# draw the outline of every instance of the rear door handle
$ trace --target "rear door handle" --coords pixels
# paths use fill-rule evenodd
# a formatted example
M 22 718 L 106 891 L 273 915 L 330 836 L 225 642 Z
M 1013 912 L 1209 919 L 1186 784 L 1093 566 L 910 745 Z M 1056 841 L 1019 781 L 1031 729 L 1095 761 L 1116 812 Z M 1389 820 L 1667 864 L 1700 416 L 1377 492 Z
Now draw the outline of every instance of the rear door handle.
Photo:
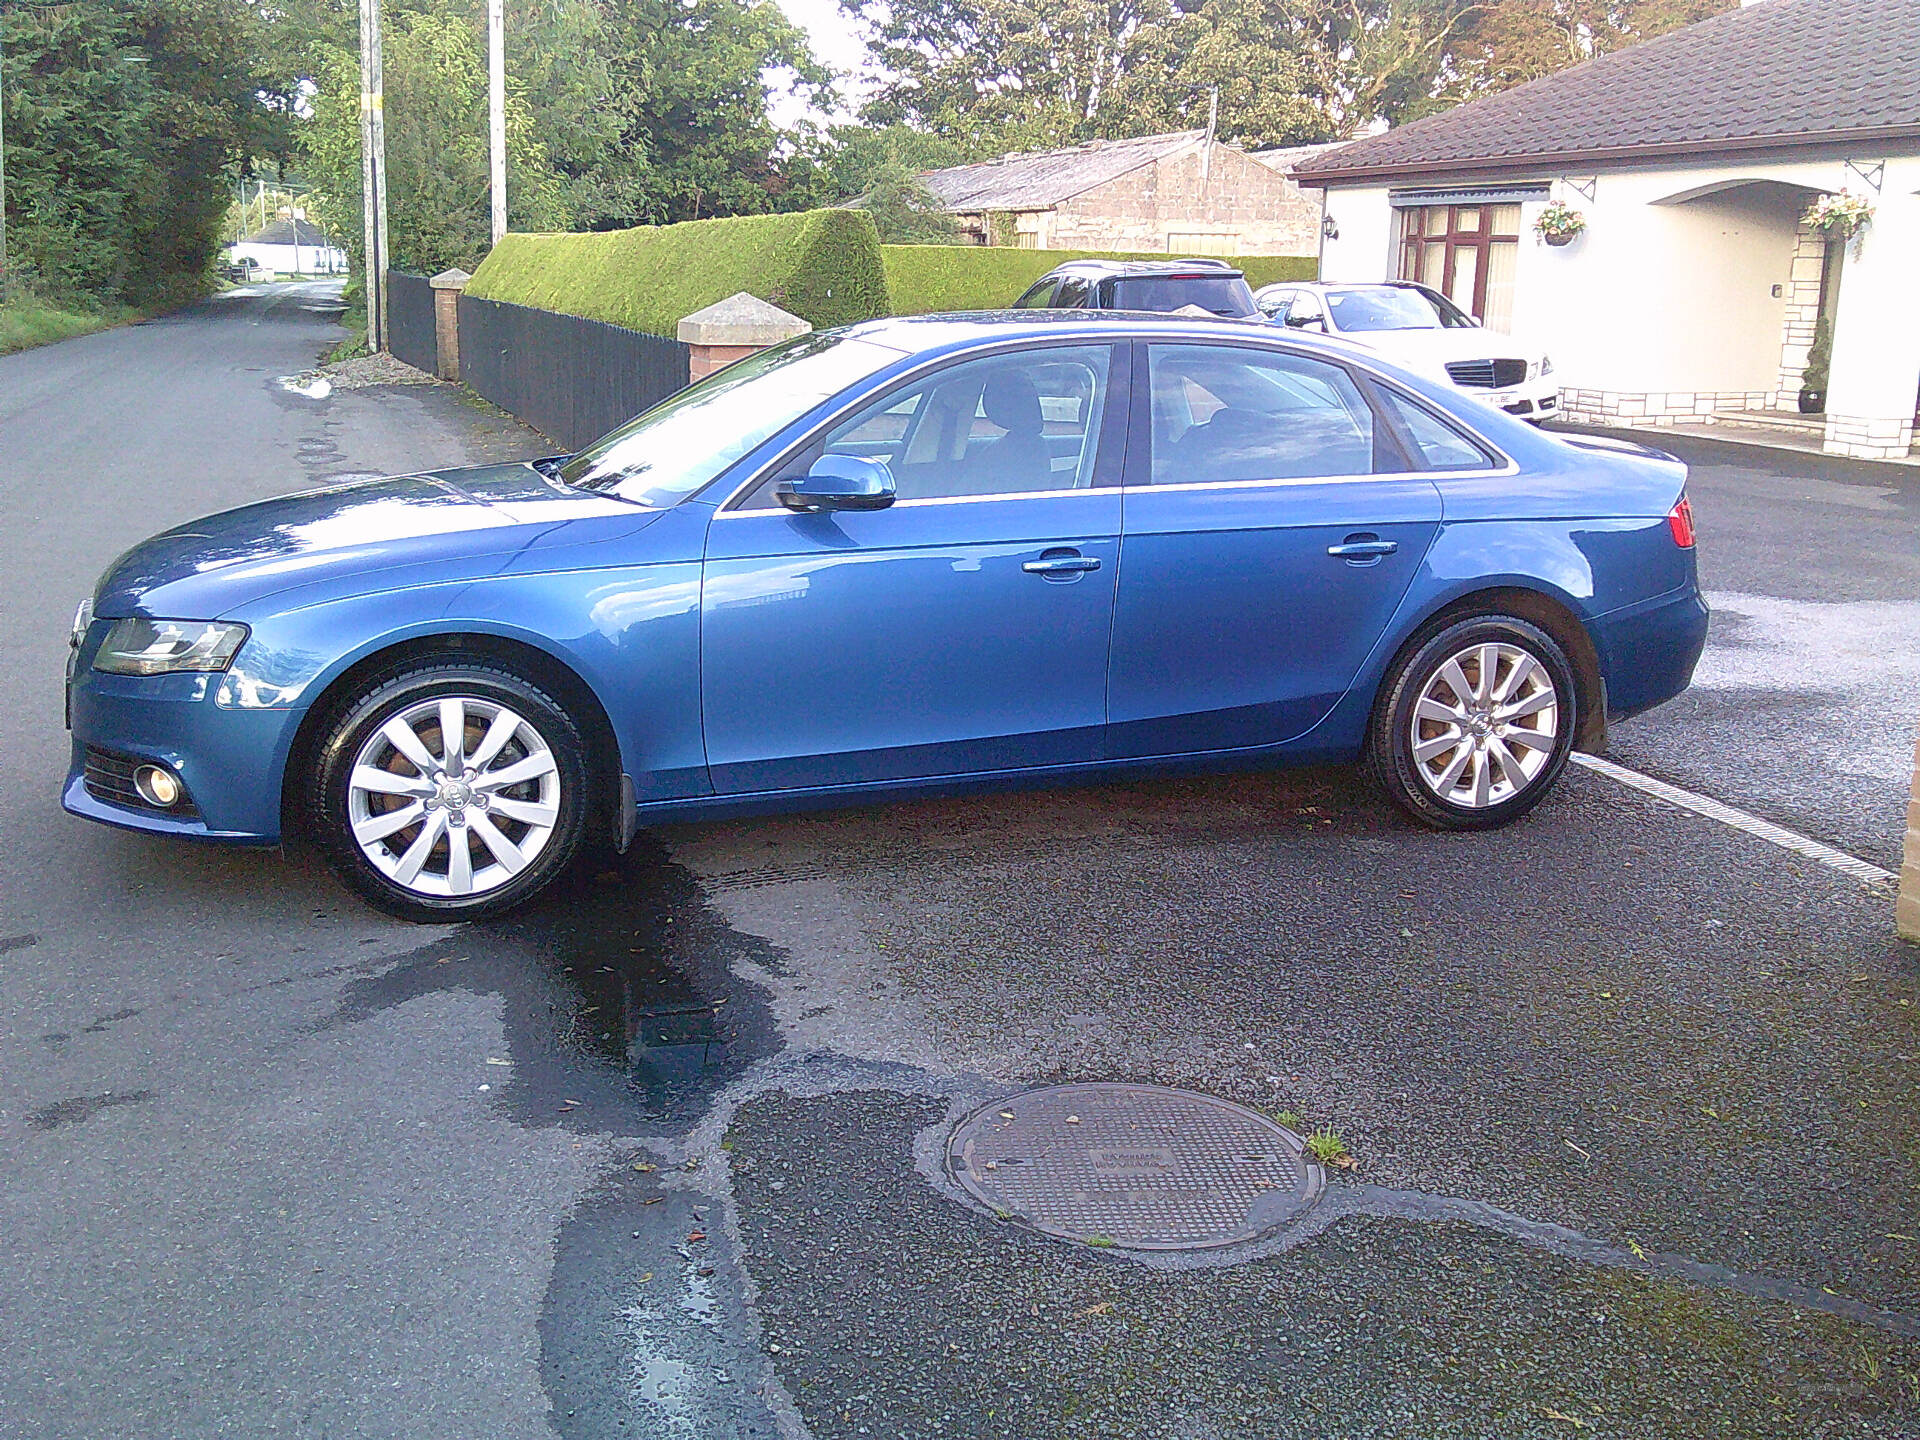
M 1022 563 L 1022 569 L 1027 573 L 1045 576 L 1068 575 L 1098 570 L 1102 564 L 1099 558 L 1080 555 L 1076 550 L 1047 551 L 1038 559 Z
M 1327 554 L 1332 557 L 1353 560 L 1375 559 L 1396 553 L 1399 547 L 1398 542 L 1380 539 L 1376 537 L 1355 535 L 1340 544 L 1328 547 Z

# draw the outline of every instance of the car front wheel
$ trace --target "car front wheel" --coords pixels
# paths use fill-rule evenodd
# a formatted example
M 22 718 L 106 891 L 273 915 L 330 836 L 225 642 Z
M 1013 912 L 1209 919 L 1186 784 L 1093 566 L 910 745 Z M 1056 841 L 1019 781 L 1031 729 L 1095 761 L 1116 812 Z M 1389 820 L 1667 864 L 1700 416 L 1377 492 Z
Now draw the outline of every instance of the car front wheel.
M 480 664 L 426 664 L 377 684 L 344 707 L 318 754 L 312 799 L 318 837 L 336 871 L 359 894 L 386 912 L 415 921 L 446 922 L 495 915 L 530 898 L 560 873 L 580 844 L 585 825 L 588 773 L 581 733 L 562 707 L 541 690 L 509 672 Z
M 1388 677 L 1370 736 L 1370 759 L 1375 775 L 1392 798 L 1417 820 L 1439 829 L 1485 829 L 1512 821 L 1539 803 L 1566 763 L 1576 726 L 1576 692 L 1572 669 L 1563 648 L 1539 627 L 1511 615 L 1482 615 L 1449 624 L 1412 649 Z

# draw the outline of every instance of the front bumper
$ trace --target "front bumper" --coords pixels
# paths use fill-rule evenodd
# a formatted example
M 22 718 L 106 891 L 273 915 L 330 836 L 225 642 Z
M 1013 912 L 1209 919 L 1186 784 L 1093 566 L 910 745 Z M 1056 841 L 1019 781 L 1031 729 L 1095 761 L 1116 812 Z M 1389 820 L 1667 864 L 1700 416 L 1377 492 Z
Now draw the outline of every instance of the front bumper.
M 1556 417 L 1560 411 L 1559 388 L 1553 376 L 1549 375 L 1502 389 L 1486 389 L 1456 386 L 1461 392 L 1522 419 L 1540 421 Z
M 220 675 L 113 676 L 77 665 L 68 685 L 68 709 L 73 738 L 71 762 L 61 799 L 67 813 L 128 829 L 229 843 L 272 844 L 280 840 L 282 777 L 300 715 L 295 711 L 223 707 L 213 700 Z M 87 785 L 86 752 L 88 746 L 134 760 L 164 764 L 179 775 L 191 803 L 182 814 L 139 805 Z

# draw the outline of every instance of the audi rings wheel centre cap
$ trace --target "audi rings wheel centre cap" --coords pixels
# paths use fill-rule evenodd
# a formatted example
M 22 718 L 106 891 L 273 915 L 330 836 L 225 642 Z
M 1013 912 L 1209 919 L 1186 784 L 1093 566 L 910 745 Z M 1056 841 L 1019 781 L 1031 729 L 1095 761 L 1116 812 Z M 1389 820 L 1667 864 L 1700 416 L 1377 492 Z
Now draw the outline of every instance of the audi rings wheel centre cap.
M 461 810 L 474 800 L 474 793 L 471 785 L 463 780 L 446 779 L 441 782 L 438 791 L 438 798 L 449 810 Z

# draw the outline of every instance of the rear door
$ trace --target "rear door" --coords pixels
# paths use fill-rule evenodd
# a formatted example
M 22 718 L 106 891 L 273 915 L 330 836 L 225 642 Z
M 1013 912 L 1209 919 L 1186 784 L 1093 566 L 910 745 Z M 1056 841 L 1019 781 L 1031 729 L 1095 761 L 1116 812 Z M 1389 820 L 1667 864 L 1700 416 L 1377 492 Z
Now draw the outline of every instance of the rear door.
M 1115 758 L 1184 754 L 1273 744 L 1300 736 L 1325 717 L 1351 684 L 1405 594 L 1441 520 L 1441 494 L 1430 480 L 1410 473 L 1399 441 L 1344 366 L 1261 346 L 1157 342 L 1138 347 L 1109 695 L 1109 751 Z

